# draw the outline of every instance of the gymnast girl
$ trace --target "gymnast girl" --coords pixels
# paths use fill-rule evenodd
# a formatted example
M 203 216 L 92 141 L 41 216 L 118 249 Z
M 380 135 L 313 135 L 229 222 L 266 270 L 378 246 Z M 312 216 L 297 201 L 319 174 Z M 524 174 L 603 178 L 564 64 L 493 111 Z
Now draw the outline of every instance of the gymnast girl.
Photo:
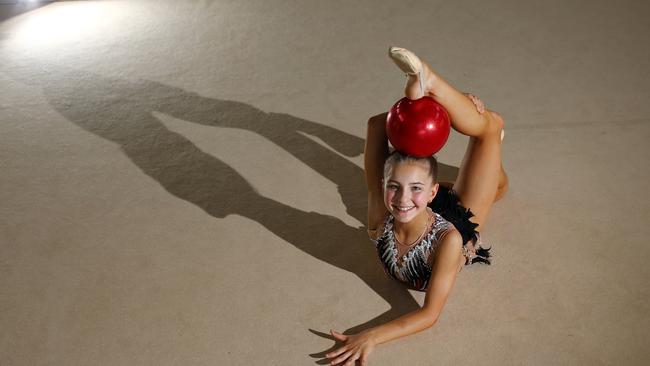
M 408 288 L 426 292 L 423 307 L 386 323 L 353 335 L 345 335 L 331 330 L 332 337 L 344 344 L 326 355 L 332 365 L 365 365 L 369 355 L 377 345 L 427 329 L 435 324 L 462 267 L 477 262 L 490 264 L 491 256 L 489 248 L 483 248 L 479 231 L 483 228 L 492 204 L 504 196 L 508 188 L 508 179 L 502 165 L 501 156 L 504 122 L 500 115 L 485 108 L 481 100 L 472 95 L 459 92 L 410 51 L 402 48 L 390 47 L 389 56 L 400 69 L 407 74 L 405 93 L 408 99 L 431 97 L 448 111 L 453 129 L 470 137 L 455 183 L 439 183 L 437 179 L 437 162 L 435 157 L 416 158 L 397 151 L 389 152 L 386 130 L 386 113 L 371 117 L 368 122 L 364 161 L 368 195 L 368 234 L 375 245 L 385 272 L 392 278 L 405 284 Z

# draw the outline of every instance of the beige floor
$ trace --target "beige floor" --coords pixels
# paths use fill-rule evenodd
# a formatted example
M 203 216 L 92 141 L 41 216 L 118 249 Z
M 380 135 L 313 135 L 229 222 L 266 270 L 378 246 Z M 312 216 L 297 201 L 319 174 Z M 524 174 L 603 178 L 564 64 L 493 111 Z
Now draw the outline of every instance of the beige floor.
M 473 91 L 507 119 L 504 159 L 511 181 L 511 193 L 495 207 L 483 235 L 494 248 L 494 265 L 465 268 L 437 326 L 418 334 L 377 347 L 370 365 L 641 365 L 650 362 L 649 203 L 650 113 L 650 6 L 644 1 L 308 1 L 101 1 L 57 2 L 0 22 L 0 365 L 311 365 L 334 343 L 320 334 L 330 329 L 355 331 L 412 310 L 424 299 L 385 278 L 362 226 L 365 206 L 361 162 L 366 117 L 385 110 L 400 96 L 404 78 L 385 55 L 389 44 L 413 48 L 462 90 Z M 461 160 L 466 140 L 455 134 L 439 156 L 449 178 Z

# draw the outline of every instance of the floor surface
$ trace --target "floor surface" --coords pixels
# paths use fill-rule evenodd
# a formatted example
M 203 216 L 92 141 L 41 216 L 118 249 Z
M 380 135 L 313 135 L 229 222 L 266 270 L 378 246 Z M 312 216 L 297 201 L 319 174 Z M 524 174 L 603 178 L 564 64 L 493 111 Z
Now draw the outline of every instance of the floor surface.
M 335 342 L 323 335 L 328 329 L 358 331 L 413 310 L 423 302 L 422 294 L 409 291 L 385 277 L 365 230 L 366 195 L 361 164 L 367 117 L 387 110 L 401 96 L 404 77 L 385 55 L 389 44 L 413 49 L 459 89 L 473 92 L 506 118 L 503 161 L 512 187 L 505 199 L 495 205 L 482 236 L 493 248 L 494 264 L 464 268 L 437 324 L 424 332 L 378 346 L 369 365 L 641 365 L 649 363 L 650 296 L 649 233 L 650 135 L 650 6 L 645 1 L 354 1 L 58 1 L 27 12 L 12 12 L 1 4 L 0 51 L 0 365 L 308 365 L 318 363 Z M 454 178 L 468 139 L 455 133 L 439 155 L 444 177 Z

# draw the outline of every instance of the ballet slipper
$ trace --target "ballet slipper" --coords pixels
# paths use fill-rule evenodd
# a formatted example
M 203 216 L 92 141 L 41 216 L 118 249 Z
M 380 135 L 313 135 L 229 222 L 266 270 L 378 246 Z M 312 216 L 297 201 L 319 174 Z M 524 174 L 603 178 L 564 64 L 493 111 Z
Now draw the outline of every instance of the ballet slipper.
M 424 67 L 420 59 L 412 52 L 403 48 L 395 47 L 389 47 L 389 56 L 393 61 L 409 78 L 414 77 L 418 78 L 420 88 L 420 92 L 416 98 L 411 98 L 407 95 L 411 99 L 417 99 L 421 98 L 425 95 L 424 80 Z M 407 90 L 410 85 L 411 80 L 407 80 Z

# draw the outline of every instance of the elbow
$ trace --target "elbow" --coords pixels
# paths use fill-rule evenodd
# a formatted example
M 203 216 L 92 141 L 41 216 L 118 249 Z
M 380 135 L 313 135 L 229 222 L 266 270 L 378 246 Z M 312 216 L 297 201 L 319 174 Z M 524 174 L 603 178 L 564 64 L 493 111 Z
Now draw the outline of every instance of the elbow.
M 439 314 L 435 314 L 429 311 L 424 310 L 423 312 L 424 322 L 426 329 L 433 327 L 437 322 L 439 317 Z
M 367 123 L 368 127 L 379 126 L 385 126 L 386 123 L 387 113 L 381 113 L 383 114 L 376 115 L 369 118 Z

